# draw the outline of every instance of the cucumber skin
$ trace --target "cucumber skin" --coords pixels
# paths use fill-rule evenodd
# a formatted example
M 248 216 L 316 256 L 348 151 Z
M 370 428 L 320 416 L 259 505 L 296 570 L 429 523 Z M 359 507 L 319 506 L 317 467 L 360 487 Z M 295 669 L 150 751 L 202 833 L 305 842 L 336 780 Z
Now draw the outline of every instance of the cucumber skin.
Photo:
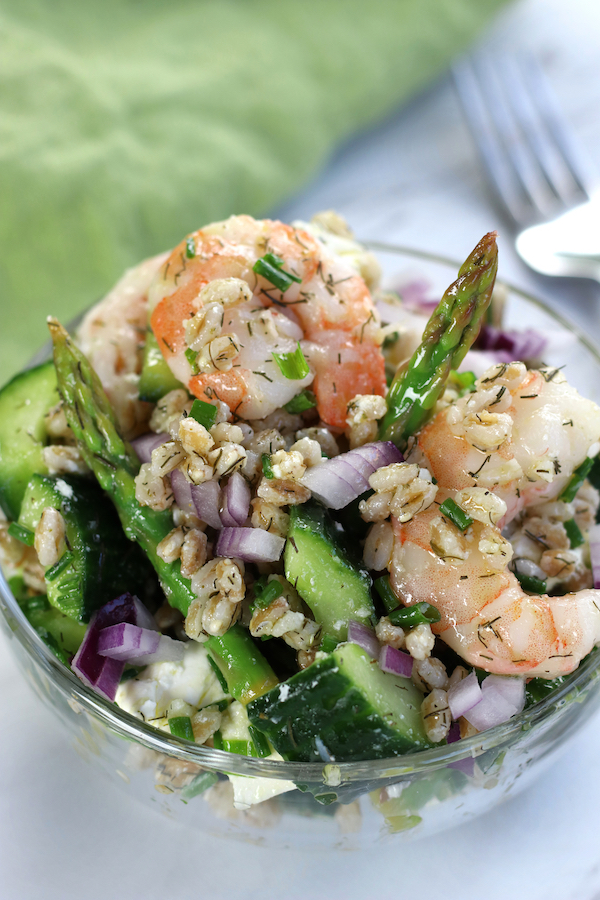
M 344 671 L 344 656 L 349 652 L 341 646 L 324 660 L 320 660 L 249 704 L 247 710 L 250 722 L 265 734 L 275 748 L 286 760 L 303 762 L 324 761 L 315 743 L 315 736 L 319 737 L 335 761 L 343 761 L 388 758 L 434 746 L 426 738 L 421 721 L 419 708 L 409 701 L 420 695 L 408 679 L 397 679 L 403 689 L 408 691 L 409 703 L 406 710 L 414 722 L 408 726 L 404 735 L 390 727 Z M 350 651 L 354 656 L 364 652 L 357 648 Z M 342 645 L 347 648 L 356 645 Z
M 44 420 L 45 415 L 59 400 L 55 369 L 51 360 L 36 367 L 18 374 L 0 390 L 0 505 L 8 518 L 14 521 L 18 519 L 23 498 L 28 482 L 34 473 L 47 473 L 47 468 L 43 459 L 42 451 L 48 438 Z
M 348 621 L 352 619 L 368 625 L 373 623 L 375 614 L 371 593 L 372 580 L 367 570 L 354 559 L 351 548 L 345 545 L 344 536 L 336 528 L 333 520 L 325 509 L 314 501 L 290 509 L 290 525 L 284 553 L 285 573 L 286 577 L 310 608 L 317 622 L 322 625 L 324 633 L 340 641 L 346 641 Z
M 136 545 L 125 540 L 118 517 L 112 505 L 95 482 L 76 476 L 54 477 L 36 474 L 30 480 L 23 500 L 19 524 L 34 530 L 45 507 L 52 506 L 64 516 L 66 527 L 66 541 L 73 554 L 72 562 L 51 581 L 45 581 L 50 604 L 71 619 L 87 623 L 92 613 L 110 600 L 126 591 L 143 593 L 148 579 L 152 574 L 149 564 L 141 551 Z
M 139 398 L 144 401 L 155 403 L 172 390 L 184 387 L 173 374 L 162 354 L 157 341 L 150 327 L 147 328 L 142 368 L 138 388 Z

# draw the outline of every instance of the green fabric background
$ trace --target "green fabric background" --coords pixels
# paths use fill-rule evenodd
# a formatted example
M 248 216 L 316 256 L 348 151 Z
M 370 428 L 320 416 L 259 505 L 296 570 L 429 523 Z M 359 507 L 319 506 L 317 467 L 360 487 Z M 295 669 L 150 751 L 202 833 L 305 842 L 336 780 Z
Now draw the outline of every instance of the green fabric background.
M 0 13 L 0 293 L 3 323 L 0 333 L 0 383 L 20 367 L 46 338 L 44 319 L 49 312 L 66 321 L 105 292 L 125 268 L 145 256 L 162 251 L 205 222 L 240 211 L 260 215 L 300 187 L 322 165 L 337 141 L 375 122 L 434 77 L 482 27 L 504 0 L 173 0 L 4 0 Z

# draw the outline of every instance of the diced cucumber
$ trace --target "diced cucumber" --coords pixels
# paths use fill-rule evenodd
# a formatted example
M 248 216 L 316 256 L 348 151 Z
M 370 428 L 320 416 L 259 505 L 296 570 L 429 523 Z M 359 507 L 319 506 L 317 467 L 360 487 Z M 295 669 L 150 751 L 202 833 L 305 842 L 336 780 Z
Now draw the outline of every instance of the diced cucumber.
M 67 616 L 78 621 L 87 622 L 94 611 L 108 601 L 127 591 L 144 596 L 148 578 L 152 577 L 150 566 L 139 546 L 125 539 L 118 517 L 113 506 L 95 482 L 73 476 L 54 477 L 36 474 L 29 481 L 22 504 L 18 524 L 34 531 L 45 507 L 52 507 L 62 514 L 66 527 L 65 541 L 67 549 L 56 564 L 46 570 L 46 584 L 49 602 Z
M 290 525 L 284 555 L 286 579 L 296 587 L 303 600 L 308 604 L 317 622 L 322 625 L 324 633 L 339 640 L 346 640 L 348 623 L 352 619 L 369 624 L 374 616 L 374 610 L 371 594 L 371 578 L 367 571 L 354 557 L 341 532 L 327 511 L 313 501 L 290 509 Z
M 140 399 L 146 401 L 154 403 L 170 391 L 182 387 L 181 383 L 176 379 L 163 356 L 161 352 L 157 341 L 150 327 L 148 327 L 146 337 L 142 369 L 138 388 Z
M 36 367 L 20 373 L 4 386 L 0 392 L 0 505 L 9 519 L 14 520 L 18 518 L 22 500 L 28 483 L 34 472 L 47 473 L 47 468 L 43 459 L 42 450 L 48 439 L 44 419 L 45 415 L 59 400 L 55 369 L 51 360 Z
M 73 656 L 79 648 L 85 634 L 87 626 L 68 617 L 50 605 L 45 597 L 36 596 L 23 601 L 20 605 L 32 626 L 46 641 L 49 635 L 59 648 L 69 657 Z
M 341 761 L 389 757 L 432 746 L 425 733 L 420 712 L 422 696 L 409 679 L 382 672 L 375 661 L 357 645 L 347 643 L 339 646 L 330 656 L 313 664 L 277 687 L 248 704 L 247 710 L 250 722 L 264 733 L 284 759 L 296 761 L 326 761 L 330 756 L 332 760 Z

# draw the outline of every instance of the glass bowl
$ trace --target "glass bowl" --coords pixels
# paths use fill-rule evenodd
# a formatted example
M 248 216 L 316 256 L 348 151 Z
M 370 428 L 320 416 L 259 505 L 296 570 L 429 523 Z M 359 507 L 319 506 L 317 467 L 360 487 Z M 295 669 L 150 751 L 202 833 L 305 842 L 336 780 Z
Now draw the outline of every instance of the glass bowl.
M 0 619 L 20 669 L 37 695 L 62 721 L 73 745 L 96 770 L 103 770 L 127 792 L 156 810 L 157 804 L 170 816 L 188 827 L 224 837 L 232 837 L 279 848 L 363 848 L 372 843 L 410 841 L 445 829 L 481 814 L 524 788 L 564 751 L 569 739 L 587 720 L 600 701 L 600 648 L 593 651 L 573 674 L 550 696 L 505 724 L 454 744 L 391 759 L 342 763 L 290 763 L 243 757 L 186 742 L 151 727 L 95 694 L 60 663 L 28 623 L 0 573 Z M 570 381 L 584 394 L 600 404 L 600 355 L 583 334 L 535 298 L 509 286 L 503 320 L 507 328 L 537 327 L 554 334 L 544 362 L 565 367 Z M 421 252 L 379 244 L 371 246 L 381 262 L 385 284 L 391 287 L 417 277 L 429 280 L 436 297 L 456 278 L 458 263 Z M 230 776 L 241 776 L 247 794 L 278 794 L 247 809 L 234 809 Z

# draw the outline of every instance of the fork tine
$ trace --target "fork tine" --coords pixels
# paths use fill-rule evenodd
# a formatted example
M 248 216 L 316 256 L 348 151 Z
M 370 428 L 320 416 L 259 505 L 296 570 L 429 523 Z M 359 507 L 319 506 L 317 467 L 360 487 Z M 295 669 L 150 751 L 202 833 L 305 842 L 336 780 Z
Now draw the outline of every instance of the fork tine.
M 529 56 L 521 58 L 521 67 L 525 79 L 528 83 L 533 97 L 535 97 L 537 109 L 547 131 L 552 137 L 554 146 L 560 155 L 561 161 L 573 182 L 575 190 L 571 189 L 570 203 L 573 204 L 573 193 L 578 193 L 577 202 L 589 199 L 589 194 L 586 185 L 588 178 L 586 174 L 587 167 L 584 163 L 570 136 L 570 132 L 556 103 L 541 69 L 533 57 Z
M 480 154 L 490 182 L 494 188 L 497 196 L 511 219 L 518 225 L 523 219 L 522 201 L 512 171 L 492 123 L 486 97 L 484 95 L 480 79 L 475 70 L 473 62 L 469 57 L 454 65 L 452 72 L 454 81 L 468 125 Z

